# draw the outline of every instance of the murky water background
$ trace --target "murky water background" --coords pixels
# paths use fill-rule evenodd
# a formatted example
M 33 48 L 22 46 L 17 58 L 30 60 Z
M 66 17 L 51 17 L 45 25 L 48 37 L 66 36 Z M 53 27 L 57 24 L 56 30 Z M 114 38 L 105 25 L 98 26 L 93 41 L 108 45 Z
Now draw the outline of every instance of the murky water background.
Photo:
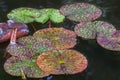
M 96 41 L 97 40 L 84 40 L 78 37 L 78 43 L 74 48 L 74 49 L 79 51 L 84 54 L 87 58 L 89 62 L 88 68 L 83 72 L 78 74 L 72 75 L 64 75 L 52 76 L 54 77 L 50 80 L 120 80 L 120 52 L 109 51 L 109 50 L 104 49 L 97 44 Z M 101 20 L 109 22 L 114 25 L 117 29 L 120 29 L 120 0 L 0 0 L 0 22 L 5 22 L 7 19 L 7 13 L 11 11 L 13 9 L 20 7 L 24 7 L 41 8 L 51 7 L 59 9 L 62 5 L 75 2 L 88 2 L 93 4 L 101 8 L 103 12 L 103 14 L 101 18 L 98 19 Z M 21 80 L 21 77 L 14 77 L 9 75 L 4 71 L 3 66 L 4 63 L 6 59 L 7 58 L 3 57 L 3 56 L 5 52 L 5 47 L 8 45 L 9 41 L 1 44 L 0 45 L 0 80 Z M 74 26 L 77 23 L 73 22 L 72 22 L 66 19 L 63 23 L 59 24 L 53 24 L 53 26 L 60 27 L 62 26 L 68 29 L 69 29 L 73 30 Z M 38 23 L 34 23 L 35 27 L 36 25 L 39 30 L 41 26 L 42 28 L 47 27 L 47 23 L 43 25 L 42 25 Z M 45 80 L 48 78 L 44 78 L 42 79 L 27 79 L 30 80 Z M 31 33 L 31 34 L 33 33 L 31 28 L 30 27 Z

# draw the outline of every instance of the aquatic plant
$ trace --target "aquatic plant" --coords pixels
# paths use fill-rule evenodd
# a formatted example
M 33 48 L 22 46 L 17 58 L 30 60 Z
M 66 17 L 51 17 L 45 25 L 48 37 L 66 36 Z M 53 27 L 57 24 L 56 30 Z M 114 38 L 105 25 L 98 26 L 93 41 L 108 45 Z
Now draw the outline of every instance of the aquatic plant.
M 85 56 L 78 52 L 74 50 L 52 50 L 54 51 L 49 51 L 41 54 L 41 55 L 38 56 L 37 61 L 37 65 L 44 71 L 49 74 L 75 74 L 81 72 L 86 69 L 88 62 L 87 64 L 87 60 Z
M 13 20 L 8 20 L 7 23 L 3 22 L 4 23 L 0 23 L 0 43 L 1 43 L 10 39 L 12 31 L 13 28 L 17 28 L 17 35 L 15 36 L 19 37 L 25 35 L 29 33 L 28 26 L 26 24 L 12 21 Z
M 93 5 L 88 3 L 71 3 L 73 4 L 68 4 L 61 7 L 60 10 L 61 14 L 65 15 L 67 18 L 73 21 L 82 22 L 91 21 L 96 19 L 101 16 L 102 12 L 100 9 Z
M 57 23 L 63 22 L 63 21 L 65 17 L 64 15 L 60 14 L 59 10 L 57 9 L 52 8 L 48 8 L 40 9 L 41 10 L 27 7 L 20 7 L 22 8 L 18 8 L 13 10 L 9 13 L 8 14 L 7 16 L 8 18 L 17 22 L 29 23 L 34 21 L 42 23 L 44 23 L 48 21 L 50 19 L 52 22 Z
M 65 49 L 74 47 L 76 44 L 76 35 L 73 31 L 62 28 L 45 28 L 47 29 L 43 29 L 36 31 L 33 35 L 33 36 L 38 37 L 44 38 L 49 40 L 53 43 L 54 49 L 58 49 L 57 50 L 61 49 Z

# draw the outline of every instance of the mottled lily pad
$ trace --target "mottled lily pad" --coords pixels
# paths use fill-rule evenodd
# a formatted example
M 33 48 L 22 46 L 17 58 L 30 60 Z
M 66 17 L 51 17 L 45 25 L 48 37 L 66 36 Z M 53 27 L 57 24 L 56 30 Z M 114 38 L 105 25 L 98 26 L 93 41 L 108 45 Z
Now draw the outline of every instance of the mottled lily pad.
M 80 22 L 82 23 L 77 24 L 74 29 L 75 33 L 79 36 L 86 39 L 95 39 L 96 37 L 96 26 L 94 26 L 93 22 Z
M 37 59 L 37 64 L 41 69 L 47 73 L 52 74 L 73 74 L 81 72 L 86 69 L 88 62 L 87 64 L 87 59 L 80 53 L 74 50 L 55 50 L 47 52 L 46 52 L 40 55 Z
M 97 38 L 97 43 L 104 48 L 109 50 L 116 51 L 120 51 L 120 30 L 118 30 L 112 35 L 110 36 L 112 37 L 100 36 L 100 34 Z
M 8 14 L 7 16 L 8 18 L 17 22 L 29 23 L 34 21 L 35 17 L 39 16 L 39 11 L 37 9 L 25 7 L 20 7 L 22 8 L 18 8 L 13 10 L 9 13 Z
M 39 38 L 41 37 L 37 37 L 37 38 L 33 36 L 28 36 L 20 38 L 16 41 L 18 41 L 18 43 L 22 44 L 26 47 L 24 48 L 30 49 L 33 53 L 35 55 L 39 55 L 39 54 L 44 52 L 47 51 L 52 50 L 53 49 L 53 45 L 52 42 L 48 41 L 50 40 Z
M 98 37 L 99 35 L 108 37 L 112 35 L 112 34 L 116 32 L 116 28 L 111 24 L 107 22 L 103 21 L 97 21 L 93 22 L 93 23 L 96 28 L 97 34 Z
M 46 9 L 41 9 L 40 12 L 40 16 L 36 17 L 35 19 L 37 22 L 44 23 L 48 21 L 49 19 L 53 22 L 55 23 L 59 23 L 63 21 L 65 17 L 64 15 L 60 14 L 59 10 L 58 9 L 48 8 L 44 8 Z
M 50 75 L 46 73 L 41 70 L 36 64 L 36 59 L 29 59 L 27 58 L 21 59 L 18 57 L 11 57 L 5 62 L 4 67 L 5 71 L 9 74 L 15 76 L 21 76 L 21 69 L 22 69 L 24 73 L 27 77 L 36 78 L 40 78 Z
M 68 19 L 79 22 L 91 21 L 96 19 L 100 17 L 102 13 L 102 11 L 100 9 L 93 5 L 88 3 L 72 3 L 74 4 L 69 4 L 65 5 L 60 8 L 60 12 L 68 18 Z
M 54 49 L 62 49 L 71 48 L 75 46 L 76 44 L 76 35 L 73 31 L 62 28 L 45 28 L 47 29 L 43 29 L 39 30 L 32 35 L 36 37 L 36 38 L 39 37 L 44 38 L 49 40 L 53 43 L 54 47 Z

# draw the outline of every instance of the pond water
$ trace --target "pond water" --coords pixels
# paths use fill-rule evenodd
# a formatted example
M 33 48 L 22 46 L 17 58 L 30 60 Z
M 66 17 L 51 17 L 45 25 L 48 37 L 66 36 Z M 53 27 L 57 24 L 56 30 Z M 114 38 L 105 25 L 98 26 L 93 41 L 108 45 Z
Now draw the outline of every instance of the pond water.
M 72 49 L 74 49 L 81 52 L 82 53 L 87 57 L 89 63 L 87 69 L 81 73 L 80 73 L 73 75 L 50 75 L 53 77 L 49 80 L 120 80 L 120 52 L 116 52 L 107 50 L 99 46 L 96 42 L 96 40 L 85 40 L 79 37 L 77 37 L 77 45 Z M 0 22 L 5 22 L 7 19 L 7 13 L 11 11 L 13 9 L 20 7 L 29 7 L 41 9 L 42 8 L 50 7 L 59 9 L 61 6 L 69 3 L 78 2 L 88 2 L 93 4 L 101 8 L 103 12 L 102 16 L 98 19 L 101 20 L 106 21 L 111 23 L 112 24 L 118 29 L 120 29 L 120 0 L 0 0 Z M 0 80 L 21 80 L 21 77 L 15 77 L 8 74 L 4 71 L 3 66 L 3 65 L 7 58 L 5 57 L 4 56 L 6 46 L 9 44 L 9 40 L 8 42 L 0 43 Z M 51 24 L 54 26 L 59 27 L 63 26 L 63 27 L 68 29 L 73 30 L 74 26 L 77 23 L 66 20 L 63 23 L 59 24 Z M 36 27 L 39 29 L 46 27 L 47 27 L 47 23 L 43 25 L 41 24 L 35 23 L 33 24 L 38 26 Z M 47 80 L 48 78 L 46 77 L 42 79 L 36 79 L 28 78 L 28 80 Z M 30 34 L 34 33 L 30 27 L 31 32 Z

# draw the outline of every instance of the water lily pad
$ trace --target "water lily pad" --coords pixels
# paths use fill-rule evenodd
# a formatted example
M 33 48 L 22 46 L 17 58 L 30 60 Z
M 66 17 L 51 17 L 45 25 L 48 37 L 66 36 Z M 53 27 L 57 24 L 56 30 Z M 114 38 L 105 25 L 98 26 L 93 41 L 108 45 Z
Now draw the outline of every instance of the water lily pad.
M 50 75 L 46 73 L 41 70 L 36 64 L 36 59 L 31 59 L 27 58 L 21 59 L 18 57 L 11 57 L 5 62 L 4 67 L 5 71 L 9 74 L 15 76 L 21 76 L 21 68 L 27 77 L 36 78 L 40 78 Z
M 104 48 L 109 50 L 116 51 L 120 51 L 120 30 L 118 30 L 112 35 L 110 36 L 112 37 L 100 36 L 100 34 L 97 38 L 97 43 Z
M 7 16 L 8 18 L 17 22 L 29 23 L 34 21 L 35 17 L 39 16 L 39 11 L 37 9 L 25 7 L 20 7 L 22 8 L 18 8 L 13 10 L 9 13 L 8 14 Z
M 32 35 L 36 37 L 36 38 L 39 37 L 44 38 L 49 40 L 53 43 L 54 47 L 54 49 L 62 49 L 71 48 L 75 46 L 76 44 L 76 35 L 73 31 L 62 28 L 45 28 L 47 29 L 43 29 L 39 30 Z
M 86 69 L 88 62 L 87 64 L 87 59 L 80 53 L 74 50 L 54 50 L 52 51 L 46 52 L 40 55 L 39 56 L 37 59 L 37 64 L 41 69 L 47 73 L 52 74 L 73 74 L 81 72 Z
M 72 3 L 74 4 L 69 4 L 65 5 L 60 8 L 60 12 L 68 18 L 68 19 L 79 22 L 90 21 L 94 20 L 100 17 L 102 13 L 102 11 L 100 9 L 93 5 L 88 3 Z
M 107 22 L 103 21 L 95 21 L 94 23 L 93 21 L 95 28 L 96 26 L 97 36 L 99 36 L 100 35 L 108 37 L 112 35 L 112 34 L 116 32 L 116 28 L 111 24 Z
M 40 16 L 36 17 L 35 19 L 37 22 L 44 23 L 48 21 L 49 19 L 53 22 L 55 23 L 59 23 L 63 21 L 65 17 L 64 15 L 60 14 L 59 10 L 58 9 L 48 8 L 44 8 L 46 9 L 41 9 L 40 12 Z
M 39 55 L 39 54 L 44 52 L 47 51 L 52 50 L 53 49 L 53 45 L 49 40 L 40 38 L 41 37 L 37 37 L 37 38 L 33 36 L 27 36 L 25 37 L 20 38 L 16 41 L 18 41 L 18 43 L 20 43 L 24 45 L 26 49 L 27 48 L 30 49 L 33 53 L 35 55 Z
M 74 29 L 75 33 L 79 36 L 86 39 L 95 39 L 96 37 L 96 26 L 94 26 L 93 22 L 80 22 L 82 23 L 77 24 Z

